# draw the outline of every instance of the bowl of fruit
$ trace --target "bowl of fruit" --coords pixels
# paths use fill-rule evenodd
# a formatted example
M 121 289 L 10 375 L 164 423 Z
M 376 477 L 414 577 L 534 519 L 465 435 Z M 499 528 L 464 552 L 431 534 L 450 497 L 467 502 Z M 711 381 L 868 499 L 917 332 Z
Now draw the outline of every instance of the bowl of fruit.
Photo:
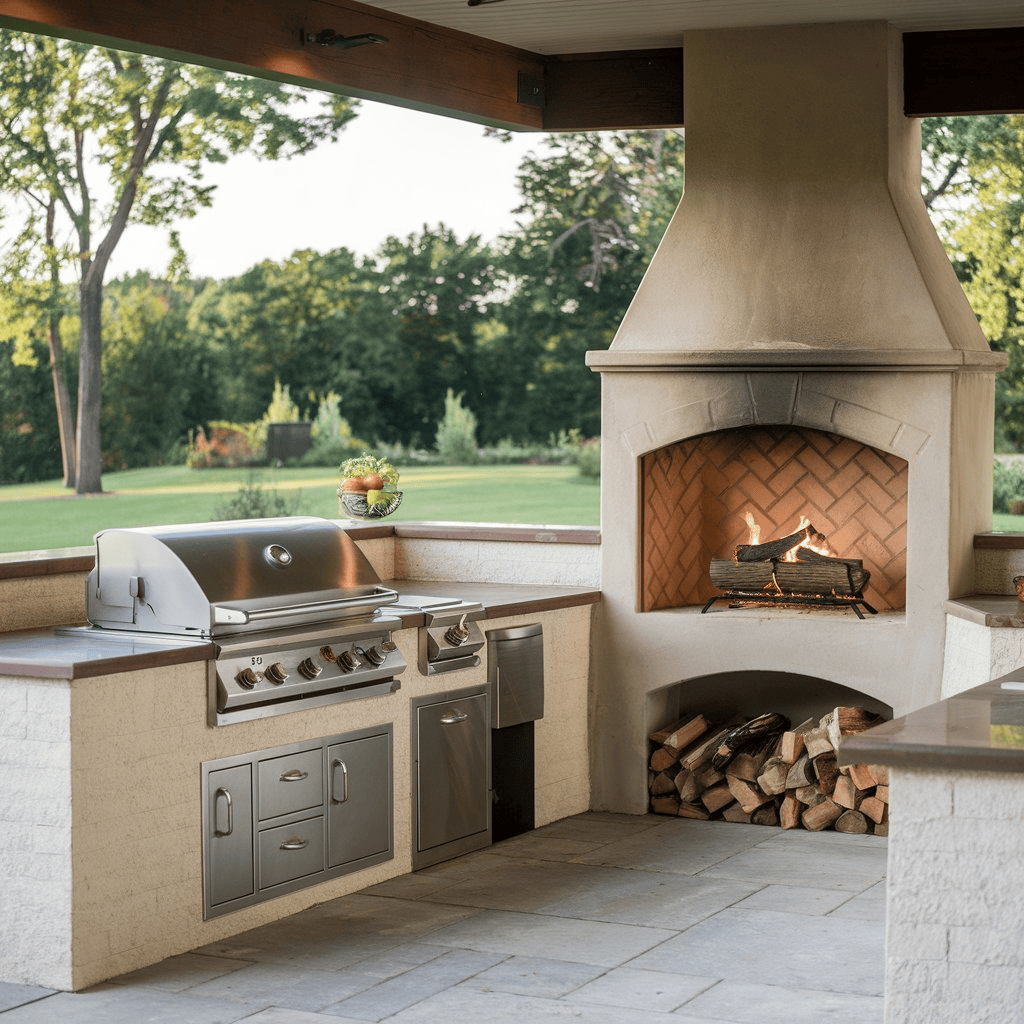
M 364 453 L 343 463 L 340 468 L 341 484 L 337 491 L 341 514 L 354 519 L 375 519 L 387 516 L 398 508 L 402 499 L 402 492 L 397 489 L 399 473 L 387 460 Z

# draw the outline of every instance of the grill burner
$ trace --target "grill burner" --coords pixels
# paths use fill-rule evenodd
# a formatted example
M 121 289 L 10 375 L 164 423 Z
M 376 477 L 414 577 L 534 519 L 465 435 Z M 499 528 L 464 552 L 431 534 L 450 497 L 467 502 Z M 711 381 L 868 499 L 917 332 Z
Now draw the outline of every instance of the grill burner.
M 88 619 L 108 637 L 135 638 L 141 633 L 216 643 L 219 655 L 209 665 L 208 722 L 217 725 L 395 691 L 406 663 L 390 634 L 402 625 L 399 617 L 382 614 L 382 608 L 397 601 L 397 593 L 382 586 L 370 563 L 342 528 L 327 520 L 308 517 L 286 518 L 101 531 L 96 537 L 96 563 L 87 585 Z

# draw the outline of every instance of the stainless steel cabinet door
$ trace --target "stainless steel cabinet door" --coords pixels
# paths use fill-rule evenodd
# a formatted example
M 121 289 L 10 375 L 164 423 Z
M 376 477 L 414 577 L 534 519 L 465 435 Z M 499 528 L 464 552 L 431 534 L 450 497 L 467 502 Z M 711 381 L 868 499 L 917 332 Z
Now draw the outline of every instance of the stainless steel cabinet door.
M 416 767 L 417 805 L 417 846 L 422 851 L 488 830 L 488 736 L 490 727 L 486 694 L 481 694 L 418 707 L 416 721 L 418 762 Z
M 328 866 L 333 867 L 390 851 L 392 842 L 392 796 L 390 734 L 381 734 L 331 745 L 327 752 L 328 804 Z
M 253 817 L 252 806 L 252 768 L 248 763 L 239 766 L 210 772 L 206 796 L 208 801 L 207 818 L 209 833 L 207 837 L 207 879 L 210 906 L 252 894 L 254 889 Z

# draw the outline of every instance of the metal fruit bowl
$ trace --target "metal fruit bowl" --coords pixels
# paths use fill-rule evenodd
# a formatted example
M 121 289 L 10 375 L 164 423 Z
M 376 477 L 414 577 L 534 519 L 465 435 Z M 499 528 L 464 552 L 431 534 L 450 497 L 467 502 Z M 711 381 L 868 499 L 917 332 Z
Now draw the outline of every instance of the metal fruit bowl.
M 395 511 L 401 503 L 402 497 L 402 491 L 394 492 L 389 495 L 390 500 L 385 504 L 369 505 L 367 501 L 367 493 L 358 491 L 347 491 L 339 488 L 337 492 L 341 513 L 353 519 L 375 519 L 384 517 Z

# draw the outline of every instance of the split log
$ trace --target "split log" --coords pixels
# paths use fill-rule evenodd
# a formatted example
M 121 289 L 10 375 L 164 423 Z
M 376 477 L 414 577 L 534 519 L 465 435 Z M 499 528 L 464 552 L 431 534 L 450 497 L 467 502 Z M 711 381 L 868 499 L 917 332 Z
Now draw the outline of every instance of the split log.
M 750 812 L 744 811 L 738 803 L 733 802 L 723 811 L 722 816 L 724 820 L 734 823 L 750 823 L 752 816 Z
M 783 793 L 787 788 L 786 784 L 790 766 L 779 754 L 766 761 L 756 781 L 760 788 L 768 795 L 775 795 Z
M 735 561 L 740 562 L 755 562 L 782 558 L 787 553 L 819 535 L 812 525 L 808 525 L 790 536 L 761 544 L 753 545 L 749 544 L 737 546 L 735 550 Z
M 889 804 L 889 785 L 880 785 L 876 786 L 874 796 L 885 804 Z
M 800 815 L 804 807 L 793 792 L 787 792 L 783 798 L 779 811 L 780 825 L 782 829 L 791 829 L 800 826 Z
M 650 784 L 650 792 L 653 797 L 659 797 L 666 796 L 670 794 L 678 795 L 674 779 L 665 773 L 657 773 Z
M 809 756 L 805 753 L 788 770 L 785 789 L 799 789 L 815 782 L 815 778 L 812 765 Z
M 888 808 L 886 804 L 876 796 L 870 796 L 864 798 L 861 802 L 858 809 L 861 813 L 875 823 L 880 824 L 886 821 Z
M 680 800 L 688 803 L 692 803 L 698 800 L 703 788 L 699 783 L 695 774 L 686 770 L 682 770 L 677 776 L 675 780 L 676 787 Z
M 863 764 L 857 764 L 849 766 L 848 775 L 856 787 L 860 790 L 871 790 L 875 788 L 877 784 L 873 774 L 868 766 Z
M 710 820 L 710 813 L 703 807 L 697 804 L 681 802 L 677 810 L 677 816 L 701 820 Z
M 693 771 L 711 759 L 722 740 L 730 733 L 734 725 L 730 725 L 716 732 L 712 736 L 699 739 L 680 755 L 680 762 L 684 768 Z
M 856 810 L 846 810 L 834 823 L 833 827 L 835 831 L 847 834 L 866 834 L 868 831 L 868 824 L 864 815 Z
M 778 713 L 773 712 L 761 715 L 729 731 L 720 741 L 711 760 L 711 767 L 721 770 L 740 751 L 755 745 L 760 745 L 771 739 L 774 739 L 790 726 L 789 719 Z
M 877 836 L 888 836 L 889 832 L 889 825 L 888 821 L 881 823 L 875 824 L 873 828 L 873 834 Z
M 729 763 L 726 772 L 727 776 L 733 776 L 752 783 L 756 782 L 758 775 L 765 760 L 767 751 L 766 750 L 759 753 L 752 754 L 743 750 L 733 757 Z
M 883 721 L 883 717 L 859 707 L 837 707 L 828 715 L 823 718 L 821 723 L 827 730 L 830 741 L 837 752 L 840 748 L 842 737 L 857 734 Z
M 698 784 L 702 790 L 721 782 L 725 779 L 724 773 L 714 770 L 708 764 L 694 771 L 694 775 Z
M 851 779 L 847 776 L 840 776 L 836 784 L 834 793 L 832 798 L 839 804 L 848 809 L 858 809 L 865 795 L 863 791 L 857 789 Z
M 677 796 L 669 796 L 651 797 L 650 806 L 652 813 L 670 815 L 674 816 L 678 814 L 678 809 L 680 805 Z
M 778 826 L 780 821 L 778 809 L 774 802 L 770 802 L 757 808 L 751 815 L 751 823 L 764 826 Z
M 650 734 L 649 738 L 654 744 L 667 748 L 676 759 L 682 751 L 707 732 L 710 726 L 704 715 L 688 716 L 668 727 Z
M 878 786 L 883 786 L 888 787 L 889 783 L 889 770 L 888 766 L 880 765 L 870 765 L 869 768 Z
M 830 740 L 826 729 L 819 726 L 804 733 L 804 738 L 806 753 L 812 759 L 824 753 L 834 752 L 834 748 Z
M 678 763 L 677 757 L 668 750 L 663 747 L 659 746 L 652 752 L 650 760 L 650 767 L 655 773 L 663 772 L 670 767 Z
M 807 806 L 813 806 L 826 798 L 819 788 L 816 784 L 809 784 L 793 790 L 794 794 L 799 802 Z
M 739 778 L 727 776 L 726 783 L 732 795 L 745 811 L 752 812 L 773 798 L 767 795 L 757 786 Z
M 819 755 L 813 761 L 813 768 L 822 792 L 830 797 L 834 791 L 840 774 L 835 753 L 827 752 Z
M 805 747 L 804 737 L 800 729 L 783 732 L 780 742 L 780 757 L 786 764 L 793 764 L 801 755 L 804 751 Z
M 723 781 L 705 790 L 701 795 L 701 801 L 710 813 L 714 813 L 731 803 L 735 798 L 730 786 L 727 782 Z
M 827 797 L 816 804 L 806 809 L 801 816 L 801 820 L 805 828 L 810 831 L 822 831 L 834 823 L 843 813 L 843 809 Z

